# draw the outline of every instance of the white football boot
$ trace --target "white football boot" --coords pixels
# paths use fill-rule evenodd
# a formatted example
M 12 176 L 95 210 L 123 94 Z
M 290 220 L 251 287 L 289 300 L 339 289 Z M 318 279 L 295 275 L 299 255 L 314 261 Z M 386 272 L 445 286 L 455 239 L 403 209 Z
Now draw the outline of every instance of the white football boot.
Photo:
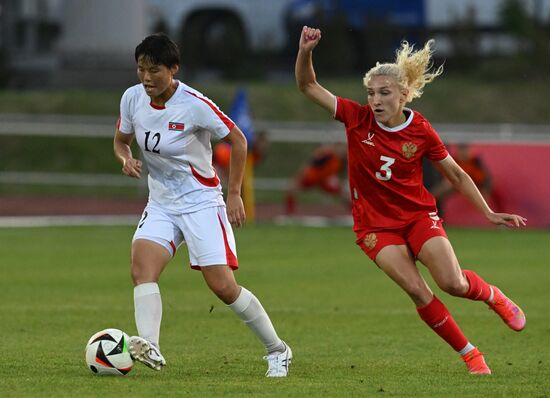
M 138 361 L 155 370 L 160 371 L 162 367 L 166 365 L 166 361 L 160 352 L 159 349 L 149 342 L 141 337 L 137 336 L 132 336 L 129 340 L 128 346 L 128 350 L 133 359 Z
M 268 369 L 266 373 L 266 377 L 286 377 L 289 372 L 289 368 L 291 364 L 293 355 L 291 348 L 287 344 L 283 342 L 285 346 L 285 350 L 281 353 L 272 353 L 262 358 L 268 362 Z

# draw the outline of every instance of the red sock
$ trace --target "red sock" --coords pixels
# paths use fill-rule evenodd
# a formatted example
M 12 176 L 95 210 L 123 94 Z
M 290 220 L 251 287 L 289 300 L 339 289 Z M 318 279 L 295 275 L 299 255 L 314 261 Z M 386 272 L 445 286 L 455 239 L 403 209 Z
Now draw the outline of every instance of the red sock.
M 294 195 L 292 194 L 287 194 L 286 199 L 286 214 L 290 215 L 295 213 L 296 207 L 296 200 Z
M 425 307 L 417 308 L 417 311 L 422 320 L 423 320 L 442 338 L 456 351 L 462 350 L 468 343 L 468 341 L 443 303 L 434 296 L 432 301 L 427 305 Z
M 463 273 L 466 277 L 468 281 L 470 286 L 468 291 L 464 297 L 472 300 L 481 301 L 485 301 L 489 299 L 491 294 L 490 285 L 474 272 L 469 270 L 463 270 Z

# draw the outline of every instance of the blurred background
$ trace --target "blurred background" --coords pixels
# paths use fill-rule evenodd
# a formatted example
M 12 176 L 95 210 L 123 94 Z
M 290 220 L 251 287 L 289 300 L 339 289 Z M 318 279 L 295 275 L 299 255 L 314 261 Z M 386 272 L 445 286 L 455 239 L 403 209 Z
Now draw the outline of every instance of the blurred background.
M 349 206 L 346 199 L 346 160 L 338 148 L 345 137 L 343 126 L 331 120 L 323 110 L 310 103 L 295 87 L 293 71 L 300 30 L 304 24 L 321 28 L 324 37 L 313 55 L 319 81 L 335 94 L 366 103 L 362 75 L 377 62 L 391 61 L 402 39 L 421 46 L 427 39 L 436 38 L 435 65 L 444 64 L 445 74 L 426 87 L 424 96 L 410 104 L 427 117 L 497 211 L 517 212 L 527 217 L 531 227 L 550 228 L 550 151 L 550 107 L 547 93 L 550 87 L 550 0 L 225 0 L 0 0 L 0 217 L 4 226 L 56 221 L 51 216 L 78 216 L 74 220 L 111 223 L 136 222 L 147 197 L 146 179 L 136 180 L 123 177 L 112 153 L 112 138 L 122 92 L 137 81 L 133 54 L 136 45 L 149 33 L 163 31 L 179 44 L 183 63 L 177 78 L 206 94 L 248 133 L 253 160 L 246 199 L 257 221 L 302 222 L 316 224 L 349 223 Z M 476 226 L 487 225 L 472 207 L 445 185 L 427 164 L 425 174 L 426 184 L 437 197 L 443 216 L 449 225 Z M 224 172 L 224 149 L 219 147 L 215 161 L 221 176 Z

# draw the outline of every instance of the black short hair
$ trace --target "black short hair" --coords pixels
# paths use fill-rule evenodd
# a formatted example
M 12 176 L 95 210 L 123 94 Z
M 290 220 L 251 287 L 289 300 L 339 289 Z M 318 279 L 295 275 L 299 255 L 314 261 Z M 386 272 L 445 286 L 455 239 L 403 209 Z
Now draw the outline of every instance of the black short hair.
M 169 68 L 175 65 L 179 66 L 180 62 L 178 46 L 164 33 L 156 33 L 146 37 L 135 49 L 135 59 L 138 63 L 139 58 L 143 56 L 154 64 L 157 65 L 163 65 Z

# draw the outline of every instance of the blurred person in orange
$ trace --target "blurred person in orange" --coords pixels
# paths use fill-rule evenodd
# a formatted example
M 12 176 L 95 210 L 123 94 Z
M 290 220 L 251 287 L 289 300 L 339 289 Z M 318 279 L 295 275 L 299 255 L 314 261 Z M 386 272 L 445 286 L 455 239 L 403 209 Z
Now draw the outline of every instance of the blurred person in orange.
M 212 157 L 213 164 L 219 177 L 223 184 L 228 179 L 231 154 L 231 146 L 224 141 L 220 141 L 214 145 Z M 271 143 L 267 131 L 262 130 L 256 133 L 251 144 L 249 144 L 249 154 L 252 158 L 252 165 L 255 167 L 265 158 L 269 149 Z
M 488 202 L 491 197 L 495 203 L 492 187 L 493 188 L 491 175 L 485 163 L 480 155 L 473 153 L 470 147 L 466 142 L 457 144 L 455 153 L 453 153 L 453 157 L 458 165 L 470 176 L 472 180 L 479 190 L 482 195 Z M 432 188 L 432 193 L 436 200 L 440 216 L 443 214 L 445 201 L 455 192 L 456 192 L 451 183 L 446 179 L 442 179 L 439 184 Z
M 287 192 L 285 199 L 285 209 L 287 216 L 296 213 L 297 197 L 300 192 L 317 188 L 326 193 L 341 200 L 348 206 L 350 205 L 348 193 L 343 188 L 346 179 L 345 176 L 347 160 L 346 144 L 338 142 L 321 146 L 314 150 L 311 157 L 306 165 L 301 168 L 294 177 L 292 184 Z

